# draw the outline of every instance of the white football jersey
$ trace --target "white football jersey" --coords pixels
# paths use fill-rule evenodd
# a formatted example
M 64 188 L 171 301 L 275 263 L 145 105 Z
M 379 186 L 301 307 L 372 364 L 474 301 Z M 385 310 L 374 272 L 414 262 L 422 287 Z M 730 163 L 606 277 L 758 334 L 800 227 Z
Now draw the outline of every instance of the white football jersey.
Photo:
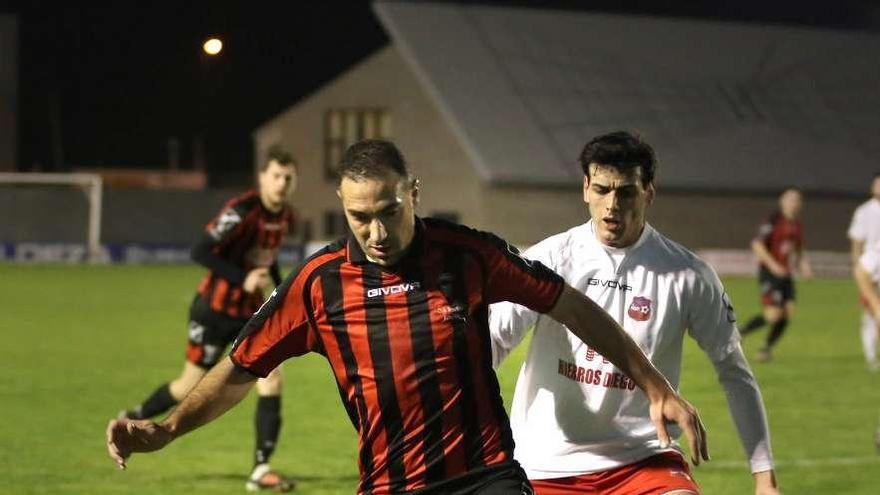
M 511 303 L 500 303 L 490 307 L 490 325 L 493 342 L 493 357 L 496 367 L 532 326 L 534 333 L 527 360 L 520 371 L 512 404 L 511 421 L 516 445 L 515 456 L 532 479 L 564 477 L 620 467 L 677 447 L 661 449 L 649 415 L 649 403 L 644 393 L 626 376 L 552 318 Z M 660 234 L 647 224 L 638 242 L 625 249 L 610 249 L 595 238 L 590 222 L 542 241 L 523 253 L 525 257 L 541 261 L 608 312 L 628 333 L 677 390 L 679 382 L 684 334 L 688 332 L 715 362 L 740 347 L 733 309 L 714 270 L 690 251 Z M 672 426 L 669 433 L 678 438 L 680 431 Z
M 848 232 L 848 237 L 852 240 L 856 240 L 865 242 L 866 247 L 880 241 L 880 200 L 873 198 L 860 205 L 855 211 Z

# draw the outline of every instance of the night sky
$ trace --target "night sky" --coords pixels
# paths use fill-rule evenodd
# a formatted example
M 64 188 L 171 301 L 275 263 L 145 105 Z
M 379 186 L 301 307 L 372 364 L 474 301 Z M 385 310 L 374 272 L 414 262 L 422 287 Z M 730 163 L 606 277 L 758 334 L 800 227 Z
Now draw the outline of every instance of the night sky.
M 18 169 L 60 171 L 78 167 L 124 167 L 163 168 L 167 162 L 166 141 L 173 136 L 180 140 L 182 169 L 191 166 L 192 141 L 201 131 L 205 136 L 208 171 L 213 185 L 228 185 L 250 177 L 252 154 L 250 134 L 254 128 L 276 115 L 389 41 L 367 2 L 312 1 L 264 2 L 206 2 L 154 3 L 115 2 L 109 6 L 63 6 L 37 1 L 0 7 L 1 11 L 19 14 L 20 54 Z M 609 12 L 677 16 L 876 31 L 880 20 L 878 1 L 794 2 L 687 2 L 619 1 L 513 1 L 480 3 L 586 9 Z M 208 60 L 201 52 L 201 43 L 213 34 L 225 42 L 220 57 Z

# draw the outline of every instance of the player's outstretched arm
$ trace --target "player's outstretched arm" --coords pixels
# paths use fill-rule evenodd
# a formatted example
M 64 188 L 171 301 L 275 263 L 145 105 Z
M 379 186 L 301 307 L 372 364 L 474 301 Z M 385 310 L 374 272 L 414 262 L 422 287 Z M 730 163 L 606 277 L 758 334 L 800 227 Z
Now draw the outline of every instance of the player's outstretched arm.
M 729 409 L 750 465 L 755 484 L 755 495 L 778 495 L 778 488 L 775 476 L 770 445 L 770 435 L 765 408 L 757 382 L 743 353 L 741 346 L 737 344 L 730 352 L 723 356 L 716 354 L 708 353 L 725 393 Z
M 257 377 L 235 366 L 229 357 L 216 364 L 212 369 L 186 397 L 170 416 L 160 424 L 149 420 L 136 421 L 124 419 L 110 421 L 106 431 L 108 453 L 121 469 L 126 468 L 126 459 L 133 453 L 159 450 L 176 438 L 217 418 L 243 399 L 256 381 Z
M 556 304 L 548 315 L 563 324 L 582 341 L 596 350 L 631 378 L 648 396 L 650 403 L 650 413 L 662 446 L 667 446 L 671 441 L 665 425 L 666 421 L 675 422 L 681 427 L 688 440 L 693 463 L 697 465 L 703 460 L 709 460 L 705 429 L 695 408 L 677 394 L 662 374 L 657 370 L 630 336 L 600 307 L 584 295 L 567 284 Z

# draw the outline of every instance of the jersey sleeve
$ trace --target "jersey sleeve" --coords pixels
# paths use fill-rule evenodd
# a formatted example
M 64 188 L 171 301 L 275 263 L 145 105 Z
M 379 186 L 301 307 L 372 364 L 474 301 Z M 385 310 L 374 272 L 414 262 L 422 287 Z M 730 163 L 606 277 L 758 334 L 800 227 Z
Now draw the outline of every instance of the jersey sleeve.
M 719 381 L 724 389 L 730 413 L 738 431 L 741 443 L 747 455 L 753 473 L 768 471 L 774 467 L 767 416 L 763 400 L 756 380 L 738 343 L 728 355 L 713 361 Z
M 688 332 L 712 361 L 718 361 L 734 350 L 739 343 L 739 333 L 736 326 L 736 319 L 733 307 L 715 271 L 702 261 L 698 260 L 694 270 L 686 309 Z
M 483 233 L 479 249 L 487 270 L 485 292 L 486 301 L 491 304 L 503 301 L 509 301 L 526 307 L 540 313 L 546 313 L 554 307 L 565 285 L 562 278 L 539 261 L 530 260 L 522 256 L 517 248 L 493 234 Z
M 318 344 L 315 331 L 312 327 L 307 301 L 310 296 L 309 289 L 306 285 L 309 278 L 306 273 L 299 271 L 292 274 L 273 292 L 269 298 L 242 329 L 233 346 L 230 356 L 236 365 L 260 377 L 264 377 L 285 360 L 291 357 L 317 350 Z
M 521 343 L 530 328 L 534 327 L 541 314 L 520 304 L 504 301 L 489 306 L 489 324 L 492 348 L 493 367 L 498 367 L 514 348 Z M 554 267 L 551 251 L 545 248 L 541 243 L 527 250 L 522 254 L 525 258 L 542 263 L 547 267 Z
M 246 213 L 241 206 L 234 203 L 227 203 L 217 216 L 210 221 L 205 227 L 206 232 L 215 242 L 220 243 L 230 238 L 233 234 L 242 224 Z
M 765 242 L 769 239 L 774 229 L 773 219 L 768 219 L 762 223 L 761 223 L 757 231 L 755 239 Z

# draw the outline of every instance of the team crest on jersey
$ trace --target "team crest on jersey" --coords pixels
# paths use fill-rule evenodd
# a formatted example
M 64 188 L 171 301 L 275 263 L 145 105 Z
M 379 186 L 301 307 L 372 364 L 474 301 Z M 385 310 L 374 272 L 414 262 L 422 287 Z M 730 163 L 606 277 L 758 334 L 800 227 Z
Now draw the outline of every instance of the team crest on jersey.
M 652 301 L 648 298 L 639 296 L 633 297 L 633 299 L 629 307 L 628 312 L 629 317 L 637 321 L 646 321 L 650 319 L 651 315 L 651 309 Z

